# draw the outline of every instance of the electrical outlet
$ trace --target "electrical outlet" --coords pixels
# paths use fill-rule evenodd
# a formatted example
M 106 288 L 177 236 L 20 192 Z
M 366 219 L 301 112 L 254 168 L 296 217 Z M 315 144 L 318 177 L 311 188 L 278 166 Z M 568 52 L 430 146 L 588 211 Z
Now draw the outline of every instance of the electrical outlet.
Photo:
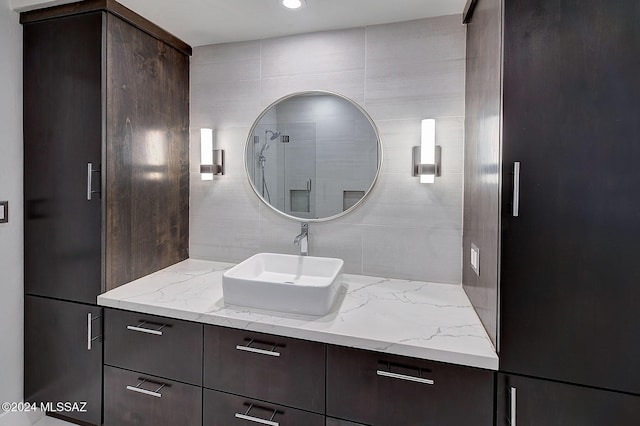
M 478 276 L 480 275 L 479 266 L 480 251 L 478 247 L 474 244 L 471 244 L 471 258 L 470 260 L 472 269 Z
M 4 201 L 0 202 L 0 223 L 7 223 L 8 221 L 8 201 Z

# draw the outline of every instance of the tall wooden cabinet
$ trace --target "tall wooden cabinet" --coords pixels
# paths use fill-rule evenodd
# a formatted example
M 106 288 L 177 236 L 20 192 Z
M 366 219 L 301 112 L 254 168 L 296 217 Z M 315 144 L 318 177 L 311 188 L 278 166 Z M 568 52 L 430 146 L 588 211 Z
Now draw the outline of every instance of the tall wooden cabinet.
M 95 306 L 97 294 L 188 258 L 188 176 L 189 46 L 112 0 L 91 0 L 21 14 L 24 34 L 24 174 L 25 230 L 25 400 L 34 402 L 87 401 L 87 412 L 58 412 L 63 416 L 92 424 L 102 423 L 101 392 L 102 386 L 101 309 Z
M 497 124 L 502 156 L 500 216 L 499 232 L 493 234 L 499 244 L 499 289 L 500 293 L 498 347 L 502 372 L 500 394 L 497 404 L 510 404 L 498 414 L 498 424 L 508 424 L 512 401 L 518 416 L 518 425 L 539 424 L 640 424 L 640 411 L 626 408 L 632 403 L 640 407 L 640 270 L 636 265 L 640 235 L 640 142 L 640 82 L 637 77 L 640 51 L 640 4 L 635 0 L 621 0 L 604 4 L 597 0 L 477 0 L 468 30 L 469 59 L 486 56 L 481 46 L 498 51 L 499 67 L 466 67 L 478 85 L 466 101 L 491 97 L 483 85 L 501 74 L 501 126 Z M 585 423 L 578 410 L 609 421 Z M 501 32 L 488 31 L 488 24 L 502 25 Z M 480 121 L 481 115 L 467 115 L 467 122 Z M 466 141 L 479 136 L 481 130 L 466 134 Z M 477 145 L 487 144 L 488 139 L 478 138 Z M 487 34 L 499 34 L 498 39 L 487 39 Z M 497 19 L 488 19 L 491 13 L 499 15 Z M 498 74 L 483 78 L 490 71 Z
M 504 11 L 504 88 L 501 295 L 501 329 L 500 354 L 502 370 L 640 394 L 640 320 L 640 269 L 636 267 L 640 234 L 640 141 L 640 87 L 637 58 L 640 53 L 640 4 L 634 0 L 620 0 L 604 6 L 597 0 L 529 1 L 507 0 Z M 513 211 L 513 194 L 518 190 L 520 207 L 517 217 Z M 514 188 L 513 168 L 520 163 L 519 184 Z

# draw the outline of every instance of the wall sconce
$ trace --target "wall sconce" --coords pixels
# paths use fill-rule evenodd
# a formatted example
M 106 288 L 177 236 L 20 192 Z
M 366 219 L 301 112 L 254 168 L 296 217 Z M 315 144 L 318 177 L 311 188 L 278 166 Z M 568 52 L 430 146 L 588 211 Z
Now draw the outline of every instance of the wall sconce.
M 441 147 L 435 145 L 435 119 L 422 119 L 421 146 L 417 146 L 413 147 L 413 176 L 420 176 L 420 183 L 435 183 L 435 177 L 441 175 Z
M 280 0 L 281 5 L 288 9 L 296 10 L 304 6 L 305 6 L 306 1 L 304 0 Z
M 201 164 L 200 166 L 201 180 L 213 180 L 213 175 L 224 175 L 224 150 L 219 149 L 215 150 L 213 148 L 213 129 L 203 128 L 201 130 Z

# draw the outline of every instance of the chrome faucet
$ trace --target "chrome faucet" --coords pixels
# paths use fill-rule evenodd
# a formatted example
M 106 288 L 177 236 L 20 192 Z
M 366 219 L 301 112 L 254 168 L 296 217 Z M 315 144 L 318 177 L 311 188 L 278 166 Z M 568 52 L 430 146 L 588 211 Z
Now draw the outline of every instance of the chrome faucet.
M 301 225 L 301 233 L 294 238 L 294 244 L 300 246 L 300 256 L 308 256 L 308 223 L 304 222 Z

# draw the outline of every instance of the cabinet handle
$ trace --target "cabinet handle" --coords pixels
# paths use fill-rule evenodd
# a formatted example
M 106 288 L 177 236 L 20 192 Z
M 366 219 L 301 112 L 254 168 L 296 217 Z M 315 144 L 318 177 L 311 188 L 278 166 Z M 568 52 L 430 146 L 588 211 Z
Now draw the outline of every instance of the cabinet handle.
M 92 343 L 101 337 L 101 335 L 94 337 L 93 338 L 92 327 L 92 322 L 97 319 L 102 318 L 100 316 L 93 318 L 91 313 L 87 313 L 87 350 L 92 350 Z
M 272 426 L 279 426 L 279 422 L 272 421 L 277 413 L 277 410 L 274 410 L 269 420 L 264 419 L 248 415 L 250 411 L 255 405 L 250 404 L 248 409 L 244 414 L 240 413 L 235 413 L 235 417 L 244 420 L 250 421 L 256 423 Z
M 510 425 L 512 426 L 516 426 L 516 388 L 514 387 L 510 387 Z
M 98 170 L 94 170 L 91 162 L 87 163 L 87 200 L 90 201 L 92 200 L 92 194 L 96 193 L 100 193 L 100 191 L 95 191 L 93 190 L 92 179 L 93 173 L 99 173 L 102 171 Z
M 377 375 L 387 377 L 410 381 L 431 385 L 434 385 L 434 381 L 430 379 L 394 373 L 382 370 L 377 370 Z
M 165 328 L 167 324 L 160 324 L 160 327 L 155 329 L 145 328 L 143 326 L 148 323 L 144 321 L 136 326 L 128 325 L 127 328 L 129 330 L 149 334 L 161 336 L 164 334 L 161 330 Z
M 147 395 L 159 398 L 162 398 L 162 394 L 158 392 L 163 389 L 166 385 L 166 384 L 147 381 L 146 379 L 140 378 L 141 382 L 134 386 L 126 386 L 127 390 Z M 144 383 L 148 383 L 146 382 L 152 383 L 160 386 L 154 391 L 148 390 L 141 387 Z
M 520 162 L 514 162 L 513 186 L 513 208 L 512 213 L 513 217 L 519 217 L 519 208 L 520 186 Z
M 270 350 L 265 350 L 257 348 L 254 348 L 250 346 L 254 341 L 252 338 L 246 345 L 237 345 L 236 350 L 244 351 L 254 353 L 271 356 L 278 357 L 281 355 L 280 352 L 274 351 L 278 344 L 274 344 Z

